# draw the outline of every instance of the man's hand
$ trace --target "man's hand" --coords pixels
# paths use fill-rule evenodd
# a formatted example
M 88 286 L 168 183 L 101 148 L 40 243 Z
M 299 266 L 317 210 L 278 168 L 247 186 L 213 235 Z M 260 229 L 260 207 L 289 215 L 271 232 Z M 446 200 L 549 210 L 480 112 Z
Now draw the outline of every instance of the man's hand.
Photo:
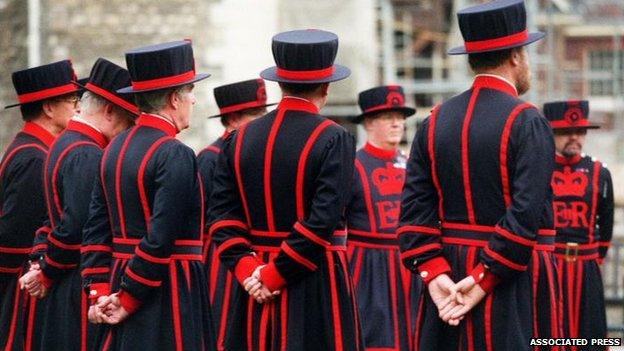
M 110 297 L 106 296 L 100 296 L 95 303 L 90 306 L 88 312 L 88 321 L 94 324 L 99 324 L 104 322 L 102 316 L 104 316 L 104 312 L 97 306 L 107 306 L 110 302 Z
M 259 303 L 263 303 L 268 301 L 272 299 L 276 296 L 280 294 L 280 291 L 271 292 L 261 281 L 261 277 L 260 272 L 266 265 L 261 265 L 255 269 L 251 276 L 249 277 L 243 282 L 245 290 Z
M 451 288 L 452 294 L 456 294 L 456 299 L 460 306 L 461 307 L 455 308 L 451 311 L 446 311 L 445 317 L 452 319 L 450 320 L 462 318 L 475 306 L 488 294 L 475 282 L 473 277 L 469 275 Z
M 457 318 L 453 319 L 449 318 L 445 318 L 449 311 L 454 311 L 458 308 L 459 304 L 456 298 L 456 295 L 452 289 L 456 285 L 447 274 L 441 274 L 428 283 L 428 290 L 432 300 L 438 309 L 439 317 L 449 324 L 454 326 L 458 325 L 462 318 Z
M 114 325 L 120 323 L 126 319 L 130 315 L 124 308 L 121 303 L 117 293 L 109 295 L 106 299 L 104 299 L 96 305 L 96 315 L 105 323 Z
M 38 298 L 42 298 L 46 296 L 47 290 L 41 281 L 41 271 L 38 269 L 33 269 L 31 265 L 31 269 L 19 279 L 20 288 L 23 290 L 26 289 L 31 296 Z

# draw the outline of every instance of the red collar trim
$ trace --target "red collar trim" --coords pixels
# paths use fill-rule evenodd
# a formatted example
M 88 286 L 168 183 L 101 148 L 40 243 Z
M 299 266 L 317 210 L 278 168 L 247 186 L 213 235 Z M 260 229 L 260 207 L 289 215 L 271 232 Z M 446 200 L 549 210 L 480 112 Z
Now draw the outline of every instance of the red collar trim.
M 555 156 L 555 160 L 557 164 L 566 165 L 573 165 L 579 162 L 582 158 L 583 157 L 579 154 L 569 158 L 556 154 Z
M 515 97 L 519 97 L 516 88 L 509 82 L 501 78 L 494 75 L 477 75 L 473 83 L 473 87 L 485 88 L 489 88 L 498 90 L 506 93 Z
M 226 130 L 221 137 L 224 140 L 231 135 L 233 131 L 228 131 Z
M 397 153 L 397 149 L 388 150 L 379 148 L 375 146 L 368 142 L 364 145 L 364 150 L 368 153 L 375 157 L 386 160 L 394 160 L 394 157 L 395 159 Z
M 71 131 L 75 131 L 84 135 L 85 135 L 93 140 L 102 148 L 106 147 L 108 141 L 104 134 L 91 126 L 78 120 L 71 119 L 68 124 L 66 130 Z
M 315 114 L 319 114 L 319 110 L 318 107 L 308 100 L 301 98 L 296 97 L 284 96 L 278 106 L 278 109 L 291 110 L 299 110 L 309 112 Z
M 26 122 L 23 127 L 22 132 L 30 135 L 36 138 L 46 145 L 49 148 L 55 140 L 55 136 L 47 130 L 41 126 L 33 122 Z
M 178 132 L 175 126 L 170 122 L 166 120 L 161 117 L 149 114 L 143 113 L 138 117 L 136 124 L 138 126 L 145 126 L 150 127 L 161 130 L 170 136 L 175 137 Z

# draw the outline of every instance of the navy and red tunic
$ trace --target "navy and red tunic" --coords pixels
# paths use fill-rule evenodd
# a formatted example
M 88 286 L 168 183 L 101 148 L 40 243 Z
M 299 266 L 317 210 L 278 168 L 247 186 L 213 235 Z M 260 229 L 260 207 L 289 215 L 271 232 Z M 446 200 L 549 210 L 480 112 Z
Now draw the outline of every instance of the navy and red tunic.
M 228 322 L 228 311 L 230 302 L 231 290 L 239 287 L 226 265 L 222 265 L 216 253 L 216 248 L 209 235 L 209 228 L 207 225 L 204 232 L 204 246 L 203 255 L 207 277 L 210 306 L 217 338 L 217 345 L 222 345 L 225 332 Z M 213 178 L 219 154 L 221 153 L 225 139 L 231 134 L 228 131 L 214 142 L 198 153 L 197 158 L 197 163 L 200 176 L 203 186 L 204 207 L 206 210 L 206 219 L 209 216 L 207 212 L 209 208 L 210 196 L 212 192 L 213 182 Z
M 36 123 L 27 122 L 11 143 L 5 153 L 0 164 L 0 347 L 4 350 L 17 350 L 30 349 L 39 345 L 39 334 L 36 321 L 38 303 L 25 292 L 19 289 L 18 278 L 29 270 L 27 262 L 32 249 L 34 235 L 46 217 L 43 177 L 45 160 L 50 146 L 54 140 L 54 136 Z
M 221 260 L 241 283 L 261 264 L 268 264 L 261 271 L 261 280 L 271 291 L 280 290 L 281 294 L 270 302 L 258 304 L 239 286 L 231 291 L 228 328 L 223 328 L 220 348 L 228 350 L 362 350 L 355 300 L 347 266 L 344 209 L 349 197 L 353 173 L 354 139 L 346 130 L 318 114 L 318 108 L 307 100 L 285 96 L 276 110 L 243 126 L 226 141 L 216 167 L 210 212 L 211 234 Z
M 614 204 L 612 182 L 610 172 L 602 163 L 587 156 L 578 155 L 567 159 L 557 154 L 555 171 L 552 178 L 552 185 L 555 197 L 553 205 L 555 224 L 557 232 L 555 253 L 559 267 L 559 280 L 562 287 L 564 324 L 567 335 L 574 338 L 604 338 L 607 331 L 602 278 L 599 265 L 605 257 L 612 237 Z
M 82 288 L 82 281 L 78 267 L 80 260 L 80 249 L 82 241 L 82 231 L 87 218 L 94 181 L 98 173 L 102 150 L 108 142 L 106 138 L 100 131 L 78 119 L 72 119 L 66 129 L 56 140 L 50 150 L 45 164 L 44 182 L 49 228 L 43 258 L 40 264 L 44 278 L 44 284 L 50 289 L 46 300 L 42 331 L 42 350 L 88 350 L 93 346 L 88 344 L 88 326 L 87 317 L 88 299 Z M 59 323 L 60 319 L 68 323 Z
M 92 296 L 119 291 L 121 303 L 132 315 L 113 329 L 96 349 L 127 350 L 147 349 L 160 350 L 197 350 L 214 348 L 203 265 L 201 233 L 203 225 L 200 187 L 194 154 L 190 148 L 175 139 L 177 131 L 173 124 L 158 115 L 142 114 L 133 128 L 117 136 L 106 148 L 93 192 L 89 217 L 85 226 L 82 251 L 82 274 Z
M 415 310 L 419 301 L 421 280 L 418 276 L 414 276 L 401 263 L 396 231 L 398 224 L 402 189 L 405 179 L 405 168 L 406 158 L 400 150 L 384 150 L 367 143 L 356 155 L 352 197 L 347 207 L 346 213 L 348 234 L 348 257 L 359 310 L 365 347 L 374 350 L 407 350 L 411 349 L 412 328 L 416 315 Z
M 407 177 L 402 198 L 401 217 L 398 231 L 403 261 L 408 268 L 419 273 L 426 283 L 441 273 L 447 272 L 455 282 L 471 274 L 488 294 L 461 323 L 460 328 L 450 327 L 441 320 L 429 294 L 424 294 L 422 317 L 417 326 L 416 341 L 419 350 L 528 350 L 533 324 L 531 305 L 531 278 L 527 271 L 541 222 L 553 167 L 553 159 L 547 155 L 555 150 L 552 133 L 548 124 L 535 107 L 518 99 L 515 87 L 499 77 L 490 75 L 477 75 L 471 89 L 436 107 L 417 132 L 407 166 Z

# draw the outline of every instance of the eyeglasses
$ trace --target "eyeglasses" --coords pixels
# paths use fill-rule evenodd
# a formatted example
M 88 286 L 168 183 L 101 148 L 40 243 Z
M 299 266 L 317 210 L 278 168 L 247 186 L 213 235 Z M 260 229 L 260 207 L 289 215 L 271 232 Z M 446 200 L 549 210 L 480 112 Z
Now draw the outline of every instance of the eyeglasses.
M 72 96 L 64 98 L 63 98 L 56 100 L 59 101 L 68 102 L 72 104 L 74 108 L 78 107 L 79 101 L 80 103 L 80 98 L 77 96 Z

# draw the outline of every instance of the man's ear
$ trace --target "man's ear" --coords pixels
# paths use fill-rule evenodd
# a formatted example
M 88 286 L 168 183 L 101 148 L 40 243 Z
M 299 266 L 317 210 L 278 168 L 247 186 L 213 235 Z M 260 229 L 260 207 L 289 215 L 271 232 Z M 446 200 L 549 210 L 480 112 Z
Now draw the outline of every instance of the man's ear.
M 326 97 L 328 94 L 329 87 L 329 83 L 323 83 L 321 87 L 322 95 L 324 97 Z
M 110 103 L 106 103 L 105 108 L 104 106 L 105 117 L 108 122 L 110 122 L 113 120 L 114 116 L 115 109 L 112 103 L 108 102 Z
M 46 101 L 42 103 L 42 110 L 44 114 L 45 114 L 47 118 L 52 118 L 54 114 L 54 108 L 53 106 L 54 102 L 49 100 Z
M 179 95 L 176 91 L 172 91 L 172 92 L 168 94 L 168 101 L 171 106 L 176 110 L 177 110 L 181 101 L 180 93 Z
M 523 48 L 521 47 L 519 48 L 513 48 L 511 52 L 510 59 L 509 59 L 512 66 L 513 67 L 517 67 L 521 65 L 523 58 L 523 51 L 522 53 Z

